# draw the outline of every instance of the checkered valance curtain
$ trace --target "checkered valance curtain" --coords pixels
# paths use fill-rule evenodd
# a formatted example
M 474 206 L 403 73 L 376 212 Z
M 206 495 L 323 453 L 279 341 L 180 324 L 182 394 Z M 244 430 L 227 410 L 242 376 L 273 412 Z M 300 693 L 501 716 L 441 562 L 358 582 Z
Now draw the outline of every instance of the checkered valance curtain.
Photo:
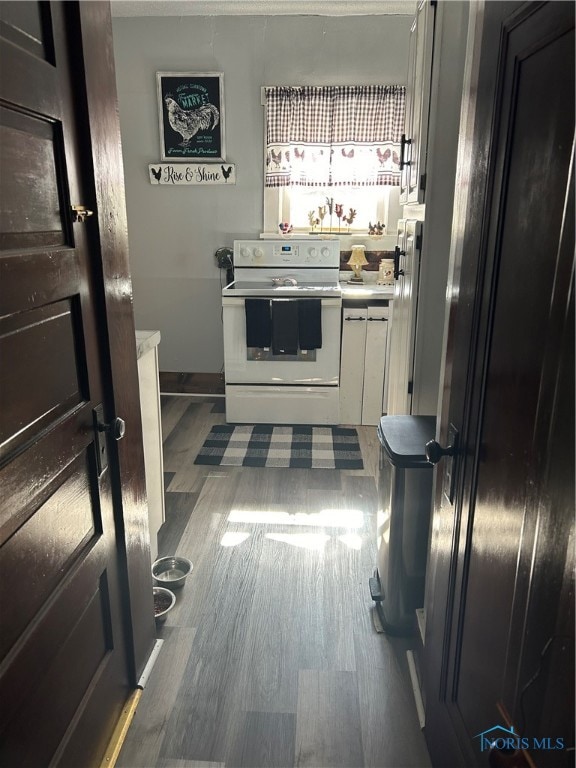
M 265 183 L 267 187 L 294 186 L 335 186 L 400 185 L 399 161 L 401 136 L 404 124 L 405 98 L 405 86 L 278 86 L 265 88 L 266 112 L 266 162 Z

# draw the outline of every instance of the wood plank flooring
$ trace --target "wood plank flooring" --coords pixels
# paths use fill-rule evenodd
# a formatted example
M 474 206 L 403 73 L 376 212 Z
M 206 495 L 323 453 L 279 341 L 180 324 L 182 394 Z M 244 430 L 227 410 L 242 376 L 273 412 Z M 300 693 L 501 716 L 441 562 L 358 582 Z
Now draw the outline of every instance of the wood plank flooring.
M 178 553 L 193 561 L 194 568 L 158 636 L 165 641 L 140 702 L 116 766 L 125 768 L 429 768 L 430 763 L 418 721 L 406 666 L 405 652 L 415 641 L 378 634 L 374 629 L 368 581 L 375 567 L 378 445 L 375 427 L 358 427 L 365 469 L 352 471 L 195 466 L 193 461 L 212 425 L 225 422 L 222 398 L 162 396 L 163 437 L 166 478 L 166 521 L 159 534 L 159 556 Z
M 175 393 L 223 395 L 225 390 L 224 376 L 223 372 L 219 373 L 195 373 L 173 372 L 161 372 L 159 374 L 160 389 L 162 393 Z

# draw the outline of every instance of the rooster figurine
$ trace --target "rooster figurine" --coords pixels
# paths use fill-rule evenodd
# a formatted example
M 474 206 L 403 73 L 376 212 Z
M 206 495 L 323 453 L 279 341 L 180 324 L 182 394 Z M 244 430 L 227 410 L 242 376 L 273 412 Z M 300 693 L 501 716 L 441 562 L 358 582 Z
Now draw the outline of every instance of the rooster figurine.
M 319 218 L 316 217 L 315 212 L 316 211 L 312 210 L 308 212 L 308 219 L 311 230 L 311 232 L 314 232 L 316 226 L 318 226 L 320 222 Z
M 348 228 L 350 231 L 350 228 L 356 216 L 357 212 L 355 209 L 350 208 L 348 216 L 343 216 L 343 221 L 347 223 L 348 224 Z
M 182 109 L 171 96 L 166 96 L 165 103 L 167 110 L 169 123 L 173 130 L 181 135 L 183 139 L 181 146 L 188 146 L 193 137 L 201 130 L 213 129 L 219 124 L 219 110 L 211 103 L 205 104 L 196 109 L 186 110 Z
M 336 203 L 335 206 L 335 212 L 338 219 L 338 231 L 340 231 L 341 221 L 344 211 L 343 204 L 340 204 Z

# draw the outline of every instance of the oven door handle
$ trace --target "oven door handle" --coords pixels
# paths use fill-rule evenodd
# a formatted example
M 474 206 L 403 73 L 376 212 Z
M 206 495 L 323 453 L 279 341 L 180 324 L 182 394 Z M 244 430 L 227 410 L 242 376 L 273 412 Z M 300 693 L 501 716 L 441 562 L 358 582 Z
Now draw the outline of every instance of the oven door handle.
M 335 306 L 341 306 L 342 302 L 341 297 L 335 297 L 329 298 L 325 297 L 303 296 L 279 296 L 276 294 L 272 296 L 263 296 L 257 298 L 270 298 L 271 301 L 306 301 L 316 299 L 320 301 L 322 307 Z
M 244 306 L 245 300 L 247 298 L 258 298 L 271 300 L 292 301 L 307 300 L 314 297 L 303 298 L 305 297 L 281 297 L 264 295 L 241 297 L 235 296 L 235 297 L 224 295 L 222 297 L 222 306 Z M 322 308 L 329 307 L 341 307 L 342 301 L 340 297 L 332 297 L 330 298 L 319 298 Z

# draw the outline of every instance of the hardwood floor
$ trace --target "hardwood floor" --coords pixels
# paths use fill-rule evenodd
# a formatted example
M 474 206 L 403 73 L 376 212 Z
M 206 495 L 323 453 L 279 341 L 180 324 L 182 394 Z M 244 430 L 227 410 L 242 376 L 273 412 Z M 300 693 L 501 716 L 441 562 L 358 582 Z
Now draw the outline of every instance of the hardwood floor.
M 195 373 L 173 372 L 165 372 L 161 371 L 159 374 L 160 392 L 165 393 L 173 393 L 223 395 L 225 390 L 224 377 L 223 372 L 219 373 Z
M 405 651 L 414 641 L 378 634 L 374 629 L 368 583 L 375 565 L 377 439 L 375 427 L 358 427 L 365 469 L 352 471 L 195 466 L 194 459 L 213 423 L 225 423 L 223 399 L 162 396 L 167 519 L 159 534 L 159 555 L 181 554 L 191 559 L 195 567 L 159 635 L 165 641 L 140 702 L 117 764 L 118 768 L 374 768 L 428 768 L 430 764 L 416 712 L 406 666 Z

